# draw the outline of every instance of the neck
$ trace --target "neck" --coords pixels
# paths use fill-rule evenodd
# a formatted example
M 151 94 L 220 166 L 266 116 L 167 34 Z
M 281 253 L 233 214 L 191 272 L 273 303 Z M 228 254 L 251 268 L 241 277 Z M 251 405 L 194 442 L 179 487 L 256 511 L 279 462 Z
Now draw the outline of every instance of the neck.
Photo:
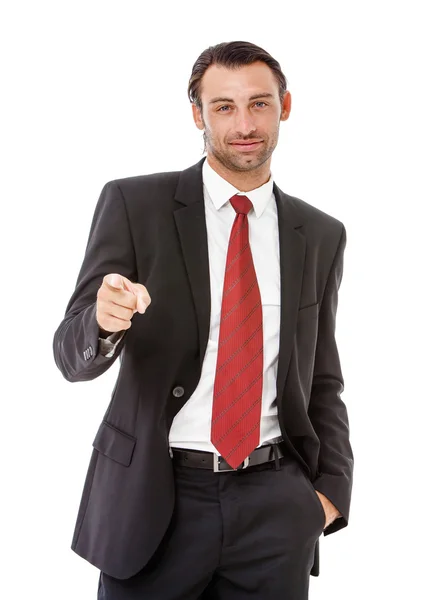
M 212 155 L 208 153 L 206 159 L 208 163 L 220 176 L 242 192 L 248 192 L 259 187 L 268 181 L 270 177 L 270 166 L 271 158 L 257 168 L 249 171 L 234 171 L 227 168 Z

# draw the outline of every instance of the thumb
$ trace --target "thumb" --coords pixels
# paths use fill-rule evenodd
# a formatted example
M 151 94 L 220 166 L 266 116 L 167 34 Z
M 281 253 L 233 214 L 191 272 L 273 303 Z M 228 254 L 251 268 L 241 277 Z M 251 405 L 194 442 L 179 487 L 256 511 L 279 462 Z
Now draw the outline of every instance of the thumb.
M 122 276 L 118 274 L 109 274 L 105 279 L 106 283 L 113 288 L 118 289 L 124 289 L 124 284 Z
M 137 311 L 142 314 L 145 313 L 148 304 L 145 295 L 145 289 L 141 284 L 135 283 L 137 284 L 133 284 L 133 293 L 136 295 L 137 299 Z

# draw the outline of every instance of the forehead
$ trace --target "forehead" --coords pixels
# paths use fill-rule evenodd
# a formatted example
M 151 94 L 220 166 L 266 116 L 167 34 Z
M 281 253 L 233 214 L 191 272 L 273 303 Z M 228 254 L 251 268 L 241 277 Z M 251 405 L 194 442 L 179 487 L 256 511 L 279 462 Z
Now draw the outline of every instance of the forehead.
M 272 71 L 265 63 L 258 61 L 249 65 L 245 65 L 236 69 L 230 69 L 220 65 L 211 65 L 206 71 L 202 79 L 201 92 L 201 97 L 204 102 L 208 102 L 212 97 L 223 96 L 237 100 L 237 98 L 243 99 L 253 94 L 260 92 L 266 92 L 278 95 L 278 84 Z

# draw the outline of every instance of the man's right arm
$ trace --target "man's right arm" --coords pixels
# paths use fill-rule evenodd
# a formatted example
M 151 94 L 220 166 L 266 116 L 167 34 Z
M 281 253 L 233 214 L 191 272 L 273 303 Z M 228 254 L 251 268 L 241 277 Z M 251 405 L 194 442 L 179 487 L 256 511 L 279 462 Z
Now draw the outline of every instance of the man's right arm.
M 125 201 L 118 183 L 113 181 L 105 184 L 96 206 L 90 230 L 85 254 L 74 291 L 68 303 L 64 317 L 54 335 L 53 346 L 54 358 L 57 366 L 65 378 L 70 382 L 91 380 L 99 376 L 109 368 L 117 358 L 123 347 L 127 330 L 119 332 L 121 336 L 118 340 L 101 341 L 102 335 L 96 318 L 97 294 L 105 276 L 110 273 L 117 273 L 134 282 L 138 279 L 134 248 Z M 104 343 L 113 343 L 113 350 L 109 347 L 105 355 L 101 350 Z

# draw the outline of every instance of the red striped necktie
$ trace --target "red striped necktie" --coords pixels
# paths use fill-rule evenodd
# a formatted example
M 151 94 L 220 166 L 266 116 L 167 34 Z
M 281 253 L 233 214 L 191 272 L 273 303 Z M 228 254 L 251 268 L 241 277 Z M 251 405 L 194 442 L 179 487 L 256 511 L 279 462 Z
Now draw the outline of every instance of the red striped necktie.
M 237 213 L 230 234 L 225 272 L 221 313 L 218 353 L 213 398 L 211 441 L 219 453 L 231 467 L 237 468 L 259 444 L 263 380 L 263 334 L 261 298 L 249 242 L 248 212 L 252 209 L 252 202 L 244 195 L 235 195 L 229 200 Z

